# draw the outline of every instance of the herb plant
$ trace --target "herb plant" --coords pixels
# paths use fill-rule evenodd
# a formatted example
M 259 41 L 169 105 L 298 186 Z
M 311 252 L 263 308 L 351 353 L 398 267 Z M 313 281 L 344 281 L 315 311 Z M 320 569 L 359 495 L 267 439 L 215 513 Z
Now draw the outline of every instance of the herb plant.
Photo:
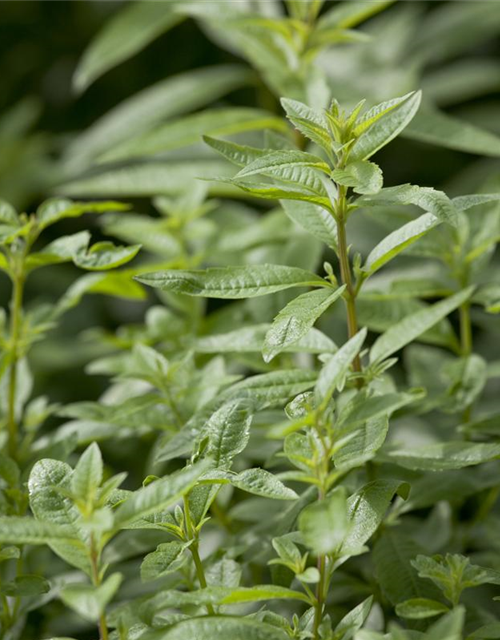
M 308 2 L 128 3 L 88 49 L 74 77 L 80 91 L 166 30 L 193 16 L 219 45 L 241 56 L 253 69 L 231 64 L 194 70 L 166 80 L 118 106 L 65 148 L 58 196 L 41 204 L 34 215 L 19 214 L 6 202 L 0 203 L 0 267 L 11 282 L 11 300 L 1 322 L 0 587 L 0 636 L 12 640 L 292 640 L 447 640 L 500 637 L 498 532 L 499 415 L 495 393 L 500 370 L 496 342 L 500 296 L 496 250 L 500 232 L 498 172 L 486 170 L 479 181 L 460 175 L 472 192 L 449 197 L 442 189 L 408 183 L 387 185 L 379 160 L 398 136 L 498 156 L 497 137 L 472 126 L 458 141 L 450 138 L 458 122 L 430 105 L 417 89 L 375 100 L 364 54 L 383 51 L 384 21 L 405 20 L 412 9 L 393 10 L 390 2 Z M 85 373 L 107 380 L 102 396 L 61 405 L 38 393 L 36 347 L 91 292 L 143 305 L 145 321 L 93 328 Z M 26 282 L 41 267 L 64 269 L 63 262 L 93 272 L 77 278 L 56 303 L 26 301 Z M 492 30 L 490 9 L 457 9 L 457 27 L 443 27 L 443 45 L 425 51 L 416 75 L 425 87 L 428 62 L 459 51 L 460 26 L 466 17 L 482 37 Z M 58 236 L 61 222 L 96 212 L 103 232 L 126 243 L 91 242 L 88 230 Z M 215 108 L 210 103 L 252 82 L 261 98 L 259 106 Z M 340 43 L 361 81 L 336 87 L 338 76 L 326 64 Z M 65 197 L 152 197 L 153 213 L 140 198 L 133 203 L 69 200 Z M 369 19 L 367 31 L 353 29 Z M 401 56 L 410 45 L 401 37 Z

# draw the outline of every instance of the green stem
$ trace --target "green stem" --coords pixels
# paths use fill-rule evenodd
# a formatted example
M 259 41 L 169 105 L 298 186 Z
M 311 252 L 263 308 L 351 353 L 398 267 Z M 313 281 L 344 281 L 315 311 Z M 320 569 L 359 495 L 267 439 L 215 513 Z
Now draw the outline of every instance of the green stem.
M 99 555 L 93 534 L 91 534 L 90 543 L 90 558 L 92 577 L 92 581 L 95 587 L 98 587 L 101 583 L 101 577 L 99 569 Z M 104 612 L 99 616 L 98 627 L 100 636 L 100 640 L 108 640 L 108 628 L 105 614 Z
M 192 522 L 189 505 L 189 500 L 188 496 L 184 496 L 183 500 L 184 504 L 184 510 L 186 526 L 186 532 L 189 539 L 193 539 L 193 541 L 189 548 L 194 562 L 196 573 L 201 589 L 207 588 L 207 582 L 202 562 L 199 553 L 199 544 L 197 532 L 196 532 Z M 215 615 L 215 610 L 211 604 L 207 604 L 206 607 L 209 615 Z
M 465 302 L 460 307 L 460 327 L 461 351 L 463 356 L 467 356 L 471 354 L 472 350 L 472 333 L 470 311 L 470 302 Z
M 8 392 L 8 414 L 7 418 L 8 434 L 8 449 L 9 455 L 13 458 L 17 456 L 18 434 L 18 427 L 16 419 L 16 396 L 17 384 L 18 362 L 20 358 L 20 342 L 22 318 L 22 305 L 24 286 L 24 274 L 15 274 L 12 279 L 13 285 L 11 308 L 11 329 L 10 333 L 11 349 L 11 359 L 9 375 Z
M 358 331 L 358 326 L 356 308 L 356 293 L 353 284 L 350 264 L 349 261 L 345 221 L 345 194 L 343 189 L 339 189 L 339 198 L 337 202 L 338 206 L 337 227 L 338 256 L 340 264 L 342 282 L 346 285 L 345 296 L 347 315 L 347 320 L 348 336 L 350 340 Z M 358 373 L 362 371 L 360 356 L 358 354 L 353 361 L 353 370 Z

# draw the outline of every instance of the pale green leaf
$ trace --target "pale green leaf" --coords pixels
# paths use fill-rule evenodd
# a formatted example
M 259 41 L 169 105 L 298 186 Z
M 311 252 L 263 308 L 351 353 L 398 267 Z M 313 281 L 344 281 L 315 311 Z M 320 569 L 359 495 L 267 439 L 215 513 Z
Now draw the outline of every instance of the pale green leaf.
M 265 149 L 260 149 L 253 147 L 246 146 L 223 140 L 217 139 L 204 135 L 203 138 L 204 142 L 222 155 L 227 159 L 238 166 L 243 167 L 266 155 L 270 152 Z
M 390 356 L 408 344 L 435 324 L 447 316 L 469 298 L 474 289 L 470 287 L 462 291 L 414 314 L 405 318 L 391 327 L 376 340 L 370 351 L 370 362 L 378 362 Z
M 201 462 L 185 468 L 171 475 L 160 479 L 132 493 L 115 511 L 115 522 L 116 528 L 125 528 L 132 523 L 156 512 L 163 511 L 176 503 L 180 498 L 191 490 L 199 478 L 207 469 L 207 462 Z
M 140 573 L 143 582 L 152 581 L 174 572 L 181 568 L 188 558 L 185 551 L 189 544 L 176 541 L 172 541 L 164 544 L 160 544 L 155 551 L 146 555 L 141 565 Z
M 404 184 L 393 187 L 385 188 L 376 194 L 362 196 L 355 203 L 360 206 L 377 206 L 396 205 L 400 204 L 407 205 L 413 204 L 431 213 L 442 222 L 446 222 L 456 227 L 458 223 L 457 212 L 452 201 L 441 191 L 426 187 L 421 187 L 408 184 Z
M 352 187 L 354 192 L 360 194 L 376 194 L 382 189 L 383 183 L 383 176 L 380 167 L 374 163 L 363 160 L 359 160 L 348 164 L 345 168 L 333 170 L 331 174 L 332 179 L 338 184 L 349 187 Z
M 288 640 L 289 636 L 283 629 L 248 618 L 213 616 L 182 621 L 174 625 L 169 629 L 153 636 L 152 640 L 185 640 L 191 638 L 198 640 L 235 640 Z
M 338 551 L 349 530 L 350 524 L 345 491 L 342 487 L 336 489 L 333 493 L 324 499 L 306 507 L 299 516 L 299 527 L 305 543 L 313 552 L 317 556 L 333 553 Z
M 182 15 L 175 11 L 177 2 L 134 2 L 122 8 L 104 27 L 86 50 L 75 72 L 73 81 L 75 88 L 82 92 L 98 78 L 114 67 L 137 53 L 160 35 L 174 26 L 183 19 Z
M 336 387 L 342 384 L 351 364 L 360 351 L 367 334 L 367 329 L 362 329 L 339 349 L 326 363 L 321 370 L 315 388 L 315 394 L 318 404 L 328 402 Z
M 328 152 L 331 152 L 331 138 L 326 117 L 323 113 L 317 111 L 298 101 L 284 98 L 281 101 L 282 106 L 286 113 L 288 118 L 297 129 L 305 136 Z
M 103 463 L 101 453 L 97 443 L 92 443 L 81 456 L 75 468 L 71 478 L 71 491 L 76 498 L 92 504 L 96 495 L 98 489 L 101 484 L 103 476 Z
M 230 91 L 248 82 L 250 73 L 239 65 L 227 64 L 194 69 L 167 78 L 131 96 L 110 110 L 76 138 L 71 145 L 68 153 L 70 161 L 87 161 L 124 140 L 136 136 L 163 121 L 206 105 Z
M 35 545 L 63 541 L 70 543 L 74 539 L 75 533 L 71 527 L 50 522 L 39 521 L 29 517 L 5 516 L 0 516 L 0 542 L 5 543 L 30 544 Z
M 367 274 L 371 275 L 415 242 L 433 228 L 440 224 L 440 220 L 431 213 L 426 213 L 389 234 L 374 247 L 366 259 L 363 269 Z
M 73 259 L 75 265 L 83 269 L 91 271 L 95 271 L 111 269 L 125 264 L 132 260 L 137 254 L 141 247 L 140 245 L 124 246 L 115 246 L 113 243 L 106 241 L 96 243 L 87 249 L 77 251 Z
M 298 202 L 291 200 L 283 200 L 281 204 L 288 217 L 294 222 L 333 249 L 337 246 L 337 228 L 335 220 L 332 214 L 323 207 L 310 202 Z
M 351 149 L 350 158 L 354 160 L 366 160 L 398 135 L 412 120 L 419 108 L 421 99 L 421 92 L 412 92 L 402 97 L 377 105 L 365 113 L 359 120 L 353 134 L 359 136 Z
M 100 157 L 100 161 L 106 162 L 153 155 L 189 146 L 200 142 L 203 135 L 214 136 L 224 136 L 266 129 L 274 129 L 278 131 L 286 131 L 286 125 L 282 119 L 266 111 L 244 107 L 233 107 L 225 109 L 211 109 L 170 121 L 152 130 L 125 141 L 106 152 Z
M 410 619 L 425 619 L 446 613 L 449 609 L 446 605 L 440 602 L 426 598 L 413 598 L 400 603 L 396 607 L 396 612 L 399 617 Z
M 61 599 L 65 604 L 87 620 L 97 622 L 107 606 L 116 593 L 122 581 L 123 577 L 120 573 L 114 573 L 107 578 L 100 586 L 96 587 L 92 585 L 82 584 L 74 584 L 62 588 L 59 593 Z
M 249 265 L 223 268 L 211 268 L 204 271 L 174 270 L 141 275 L 135 278 L 140 282 L 153 287 L 194 296 L 236 299 L 265 295 L 293 287 L 322 286 L 327 286 L 326 281 L 318 276 L 297 267 L 293 267 L 277 265 Z
M 266 335 L 262 351 L 266 362 L 271 361 L 275 356 L 289 347 L 305 336 L 317 320 L 342 294 L 346 287 L 341 287 L 332 292 L 327 288 L 315 290 L 301 295 L 290 302 L 276 317 Z
M 496 459 L 500 457 L 500 443 L 490 444 L 463 442 L 445 442 L 403 449 L 392 449 L 380 455 L 381 460 L 413 470 L 440 471 L 455 469 L 476 465 Z

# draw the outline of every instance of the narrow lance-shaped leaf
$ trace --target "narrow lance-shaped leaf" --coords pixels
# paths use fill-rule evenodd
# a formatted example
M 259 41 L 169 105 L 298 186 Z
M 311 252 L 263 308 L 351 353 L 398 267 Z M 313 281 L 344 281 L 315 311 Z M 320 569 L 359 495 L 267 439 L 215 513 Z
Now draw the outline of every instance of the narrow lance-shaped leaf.
M 263 350 L 264 361 L 268 362 L 287 347 L 296 342 L 306 334 L 317 320 L 343 293 L 345 286 L 333 291 L 326 289 L 320 289 L 303 294 L 293 300 L 278 314 L 266 335 Z
M 231 135 L 264 129 L 285 130 L 285 124 L 282 119 L 264 110 L 241 107 L 233 107 L 225 109 L 210 109 L 194 114 L 188 115 L 161 125 L 138 136 L 125 141 L 100 156 L 100 161 L 104 162 L 122 160 L 135 157 L 149 156 L 164 152 L 189 146 L 200 142 L 201 135 L 220 136 Z
M 306 545 L 318 556 L 337 552 L 350 527 L 345 490 L 340 486 L 328 497 L 305 508 L 301 513 L 299 519 L 299 527 Z
M 398 135 L 409 123 L 415 115 L 420 105 L 421 97 L 421 92 L 414 92 L 402 97 L 377 105 L 365 113 L 359 120 L 354 130 L 354 135 L 359 136 L 354 144 L 350 153 L 350 159 L 355 160 L 366 160 Z
M 271 473 L 263 469 L 257 468 L 253 469 L 248 469 L 238 474 L 216 470 L 208 472 L 200 481 L 201 484 L 230 484 L 235 487 L 249 493 L 272 499 L 285 500 L 294 500 L 298 498 L 297 494 L 292 490 L 287 487 L 277 478 Z
M 159 511 L 164 510 L 176 503 L 179 499 L 193 488 L 199 478 L 207 469 L 207 462 L 203 461 L 156 481 L 138 490 L 130 495 L 123 504 L 118 507 L 115 513 L 115 525 L 117 529 L 126 527 L 135 521 Z
M 380 361 L 390 356 L 412 341 L 417 337 L 429 329 L 435 324 L 447 316 L 456 309 L 470 297 L 473 291 L 473 286 L 464 290 L 414 314 L 405 318 L 391 327 L 376 340 L 370 351 L 370 359 L 371 363 Z
M 267 150 L 246 146 L 223 140 L 213 138 L 209 136 L 203 136 L 203 141 L 231 162 L 239 166 L 243 167 L 266 155 L 269 151 Z
M 336 248 L 337 244 L 337 229 L 335 220 L 332 214 L 323 207 L 310 202 L 298 202 L 291 200 L 283 200 L 281 204 L 285 212 L 290 219 L 311 234 L 319 239 L 331 248 Z
M 2 516 L 0 519 L 0 542 L 4 543 L 23 544 L 45 544 L 62 541 L 71 543 L 74 539 L 74 530 L 70 527 L 49 522 L 42 522 L 30 517 Z
M 457 211 L 452 202 L 443 192 L 431 188 L 405 184 L 394 187 L 384 188 L 376 194 L 362 196 L 355 202 L 359 206 L 375 206 L 394 205 L 401 204 L 406 205 L 413 204 L 431 213 L 441 221 L 457 227 L 458 221 Z
M 415 242 L 429 231 L 441 223 L 441 221 L 431 213 L 426 213 L 421 216 L 404 225 L 388 235 L 378 244 L 374 248 L 368 256 L 363 267 L 363 271 L 369 275 L 374 273 L 404 250 Z
M 151 3 L 135 2 L 126 6 L 109 22 L 92 42 L 85 52 L 75 73 L 73 81 L 75 86 L 79 91 L 83 91 L 99 77 L 112 68 L 135 54 L 164 32 L 171 28 L 184 19 L 181 13 L 174 11 L 178 2 L 158 3 Z
M 293 287 L 322 286 L 328 286 L 327 282 L 318 276 L 297 267 L 293 267 L 277 265 L 251 265 L 222 268 L 211 268 L 203 271 L 177 270 L 149 273 L 136 277 L 139 282 L 153 287 L 194 296 L 234 299 L 247 298 L 264 295 Z
M 318 404 L 323 404 L 329 400 L 334 390 L 343 380 L 348 371 L 350 366 L 354 359 L 358 354 L 367 335 L 367 330 L 365 328 L 361 330 L 347 342 L 329 359 L 320 372 L 315 388 L 315 394 Z
M 161 634 L 161 640 L 186 640 L 186 638 L 196 638 L 196 640 L 231 640 L 288 640 L 289 636 L 286 631 L 278 627 L 249 618 L 213 616 L 180 621 Z
M 294 100 L 282 98 L 281 101 L 282 106 L 286 113 L 288 118 L 297 129 L 305 136 L 324 149 L 329 153 L 331 152 L 331 139 L 328 127 L 328 123 L 324 114 L 314 110 L 301 102 Z
M 82 455 L 73 473 L 71 480 L 71 490 L 75 497 L 84 501 L 92 502 L 98 488 L 102 482 L 103 472 L 103 463 L 101 453 L 97 444 L 93 442 Z

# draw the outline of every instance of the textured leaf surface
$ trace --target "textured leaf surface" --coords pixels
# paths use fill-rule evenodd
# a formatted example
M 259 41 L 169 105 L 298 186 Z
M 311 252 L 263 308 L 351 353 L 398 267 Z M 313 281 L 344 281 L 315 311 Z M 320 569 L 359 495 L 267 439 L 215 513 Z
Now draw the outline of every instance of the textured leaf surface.
M 323 286 L 327 283 L 318 276 L 297 267 L 292 267 L 276 265 L 250 265 L 243 267 L 212 268 L 202 271 L 174 270 L 141 275 L 136 278 L 138 281 L 153 287 L 194 296 L 236 299 L 265 295 L 293 287 L 304 286 Z

